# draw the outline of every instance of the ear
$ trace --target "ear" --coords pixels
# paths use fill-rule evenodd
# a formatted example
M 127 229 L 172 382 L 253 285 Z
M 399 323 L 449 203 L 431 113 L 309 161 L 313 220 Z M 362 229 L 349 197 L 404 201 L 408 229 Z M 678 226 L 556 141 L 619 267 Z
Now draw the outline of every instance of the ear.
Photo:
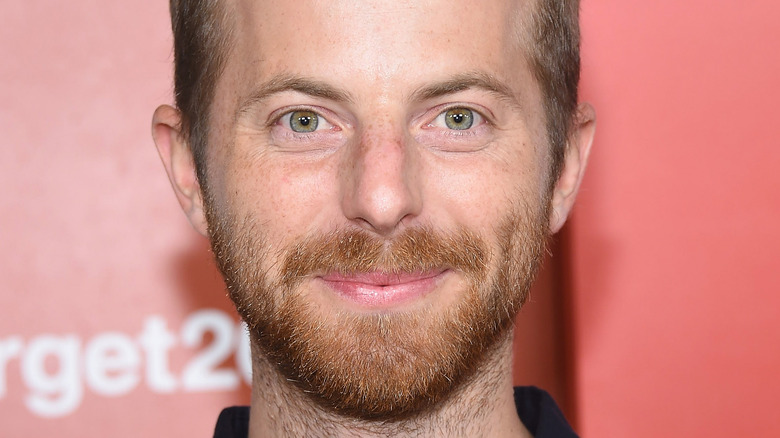
M 596 116 L 594 108 L 589 103 L 583 103 L 578 106 L 574 130 L 569 140 L 565 154 L 563 167 L 553 193 L 551 214 L 549 227 L 552 234 L 557 232 L 564 224 L 574 204 L 574 201 L 582 180 L 596 129 Z
M 180 205 L 194 228 L 203 235 L 207 236 L 207 225 L 204 213 L 202 195 L 191 150 L 180 130 L 181 122 L 181 115 L 178 110 L 168 105 L 162 105 L 155 110 L 152 123 L 152 135 L 158 151 Z

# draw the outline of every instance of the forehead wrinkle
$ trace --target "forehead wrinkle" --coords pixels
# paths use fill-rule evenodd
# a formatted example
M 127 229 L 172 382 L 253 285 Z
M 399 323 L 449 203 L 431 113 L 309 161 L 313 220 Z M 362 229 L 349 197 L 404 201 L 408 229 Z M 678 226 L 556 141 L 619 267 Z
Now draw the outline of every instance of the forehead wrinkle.
M 496 96 L 501 100 L 506 102 L 515 107 L 520 108 L 521 106 L 519 98 L 512 90 L 510 86 L 490 73 L 479 71 L 456 74 L 445 80 L 424 86 L 414 91 L 411 96 L 411 101 L 421 101 L 433 99 L 472 89 L 480 89 Z
M 257 86 L 243 99 L 238 107 L 237 114 L 241 114 L 251 107 L 261 103 L 273 95 L 288 91 L 292 91 L 304 94 L 312 97 L 326 99 L 338 102 L 345 102 L 350 103 L 354 101 L 350 93 L 346 91 L 335 87 L 327 82 L 306 77 L 289 74 L 280 74 L 264 82 Z

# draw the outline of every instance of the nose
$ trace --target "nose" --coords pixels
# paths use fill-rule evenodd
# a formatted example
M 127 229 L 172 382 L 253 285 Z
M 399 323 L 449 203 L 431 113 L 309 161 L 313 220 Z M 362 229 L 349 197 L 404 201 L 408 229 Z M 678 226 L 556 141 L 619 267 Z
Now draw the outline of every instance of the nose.
M 342 168 L 342 210 L 348 220 L 369 231 L 386 236 L 391 235 L 419 215 L 422 207 L 421 177 L 415 152 L 411 146 L 412 141 L 403 129 L 395 129 L 389 123 L 383 126 L 367 127 L 358 135 L 357 142 L 350 149 Z

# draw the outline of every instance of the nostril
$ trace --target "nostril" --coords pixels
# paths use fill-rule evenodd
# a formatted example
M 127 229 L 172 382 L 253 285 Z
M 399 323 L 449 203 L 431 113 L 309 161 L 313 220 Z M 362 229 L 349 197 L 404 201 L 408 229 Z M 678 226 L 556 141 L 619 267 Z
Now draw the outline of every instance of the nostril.
M 416 160 L 414 154 L 405 140 L 403 133 L 393 131 L 392 126 L 398 125 L 387 125 L 385 130 L 378 126 L 367 127 L 360 135 L 360 140 L 349 149 L 350 153 L 345 154 L 341 177 L 342 189 L 342 208 L 347 219 L 368 230 L 385 235 L 393 233 L 400 226 L 404 219 L 418 215 L 421 207 L 421 199 Z
M 357 187 L 350 202 L 351 219 L 357 220 L 374 231 L 384 234 L 391 232 L 400 225 L 403 218 L 416 213 L 409 190 L 403 182 L 392 185 L 386 183 L 373 185 L 363 184 Z

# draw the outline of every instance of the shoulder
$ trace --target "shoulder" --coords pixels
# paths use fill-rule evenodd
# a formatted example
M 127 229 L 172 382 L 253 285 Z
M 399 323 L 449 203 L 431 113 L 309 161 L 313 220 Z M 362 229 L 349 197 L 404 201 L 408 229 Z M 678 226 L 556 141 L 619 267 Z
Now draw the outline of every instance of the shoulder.
M 249 406 L 234 406 L 223 409 L 218 418 L 214 433 L 214 438 L 247 438 L 248 434 L 249 415 L 250 411 Z
M 515 404 L 519 416 L 526 428 L 537 438 L 576 438 L 577 436 L 568 423 L 565 417 L 551 396 L 545 391 L 533 386 L 514 387 Z

